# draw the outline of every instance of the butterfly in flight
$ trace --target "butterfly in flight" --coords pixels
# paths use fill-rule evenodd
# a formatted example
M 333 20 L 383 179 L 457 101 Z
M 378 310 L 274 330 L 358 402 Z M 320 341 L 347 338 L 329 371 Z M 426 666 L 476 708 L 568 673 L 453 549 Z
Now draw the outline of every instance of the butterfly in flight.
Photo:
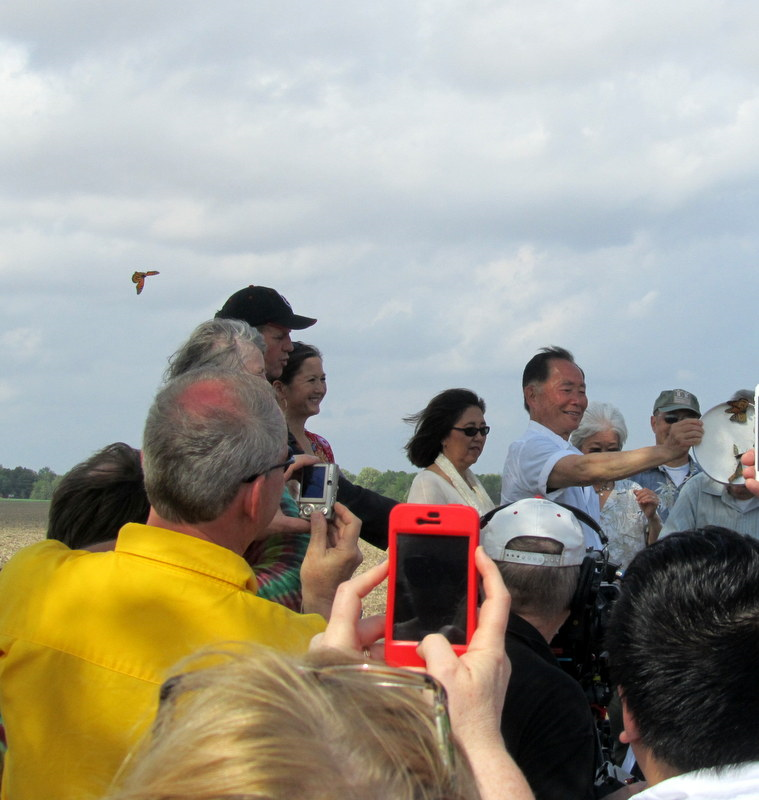
M 146 271 L 148 272 L 135 271 L 132 276 L 132 281 L 136 286 L 136 291 L 138 295 L 142 292 L 145 284 L 145 277 L 161 274 L 157 271 Z
M 747 410 L 751 403 L 748 399 L 742 398 L 736 400 L 727 401 L 728 408 L 724 410 L 726 414 L 731 414 L 730 419 L 731 422 L 745 423 L 747 420 Z

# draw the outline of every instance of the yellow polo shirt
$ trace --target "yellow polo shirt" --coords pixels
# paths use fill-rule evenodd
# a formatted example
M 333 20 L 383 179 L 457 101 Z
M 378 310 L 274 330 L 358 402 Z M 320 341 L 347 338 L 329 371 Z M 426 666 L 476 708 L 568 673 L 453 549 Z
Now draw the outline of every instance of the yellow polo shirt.
M 254 573 L 241 557 L 218 545 L 169 530 L 131 523 L 121 529 L 114 552 L 73 551 L 58 541 L 46 540 L 18 552 L 0 572 L 0 709 L 9 741 L 1 794 L 3 800 L 85 800 L 102 796 L 123 759 L 155 716 L 159 687 L 174 663 L 205 646 L 231 641 L 251 641 L 292 653 L 305 652 L 312 636 L 326 627 L 319 615 L 301 615 L 257 597 Z

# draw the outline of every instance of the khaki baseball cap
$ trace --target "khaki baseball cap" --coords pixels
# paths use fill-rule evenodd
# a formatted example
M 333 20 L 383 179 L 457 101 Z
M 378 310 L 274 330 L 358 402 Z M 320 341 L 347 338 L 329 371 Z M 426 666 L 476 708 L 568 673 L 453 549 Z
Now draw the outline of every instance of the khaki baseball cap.
M 699 403 L 695 395 L 681 389 L 663 390 L 654 404 L 653 413 L 674 411 L 679 410 L 689 410 L 694 412 L 700 416 L 701 414 Z

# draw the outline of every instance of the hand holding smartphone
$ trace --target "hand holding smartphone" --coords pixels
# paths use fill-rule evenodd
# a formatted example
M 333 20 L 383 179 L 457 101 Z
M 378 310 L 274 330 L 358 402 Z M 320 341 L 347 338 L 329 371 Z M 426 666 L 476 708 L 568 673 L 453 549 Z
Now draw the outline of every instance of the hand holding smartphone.
M 479 538 L 479 516 L 473 507 L 453 504 L 443 505 L 399 504 L 390 513 L 388 554 L 390 563 L 385 639 L 385 660 L 393 666 L 424 666 L 424 660 L 416 653 L 419 642 L 429 633 L 440 633 L 448 639 L 457 655 L 465 652 L 475 630 L 478 593 L 478 580 L 474 557 Z

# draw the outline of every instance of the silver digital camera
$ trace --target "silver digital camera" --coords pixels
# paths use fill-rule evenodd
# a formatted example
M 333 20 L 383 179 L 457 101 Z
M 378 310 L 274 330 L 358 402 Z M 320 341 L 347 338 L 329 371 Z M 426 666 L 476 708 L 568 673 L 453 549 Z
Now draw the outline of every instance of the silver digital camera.
M 320 463 L 303 468 L 298 502 L 300 518 L 309 519 L 314 511 L 322 513 L 327 519 L 331 520 L 333 516 L 333 507 L 337 494 L 339 471 L 337 465 Z

